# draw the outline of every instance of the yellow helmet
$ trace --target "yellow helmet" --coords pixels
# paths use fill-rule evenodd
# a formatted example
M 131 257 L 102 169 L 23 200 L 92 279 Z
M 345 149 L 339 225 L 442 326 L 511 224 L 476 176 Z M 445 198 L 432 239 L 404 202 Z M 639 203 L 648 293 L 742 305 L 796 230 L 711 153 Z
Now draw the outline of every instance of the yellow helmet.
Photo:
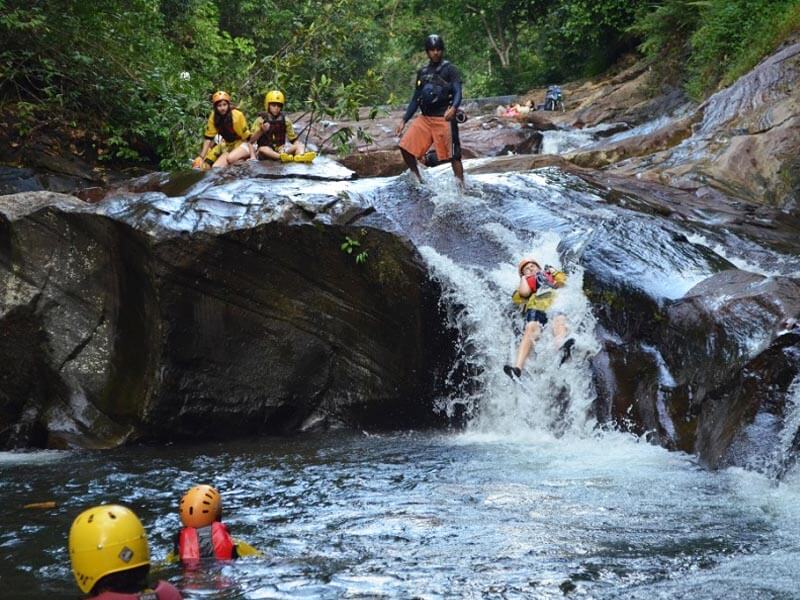
M 211 486 L 207 485 L 199 485 L 190 489 L 182 498 L 179 505 L 179 512 L 182 523 L 185 527 L 201 528 L 210 525 L 221 517 L 221 498 L 219 492 Z
M 216 91 L 211 98 L 213 106 L 218 102 L 223 100 L 231 102 L 231 96 L 227 92 L 223 91 Z
M 272 90 L 265 95 L 264 104 L 265 109 L 268 109 L 270 103 L 277 103 L 283 105 L 285 104 L 285 99 L 284 95 L 281 91 L 277 90 Z
M 150 562 L 149 550 L 145 531 L 138 517 L 128 508 L 117 505 L 102 505 L 85 510 L 73 522 L 69 532 L 68 545 L 73 574 L 81 591 L 85 593 L 89 593 L 99 580 L 106 575 L 146 565 Z

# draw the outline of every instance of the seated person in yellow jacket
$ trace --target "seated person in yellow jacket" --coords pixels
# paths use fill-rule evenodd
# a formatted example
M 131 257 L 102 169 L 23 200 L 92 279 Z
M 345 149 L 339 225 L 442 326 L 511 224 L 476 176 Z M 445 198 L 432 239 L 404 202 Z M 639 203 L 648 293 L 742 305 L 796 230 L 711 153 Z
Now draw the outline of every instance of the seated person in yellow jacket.
M 250 136 L 245 115 L 240 111 L 232 106 L 230 94 L 223 91 L 219 91 L 212 95 L 213 110 L 209 116 L 204 136 L 204 140 L 200 154 L 193 162 L 193 169 L 206 169 L 212 167 L 225 167 L 254 155 L 249 145 L 244 143 Z M 223 142 L 212 146 L 217 135 L 222 136 Z M 243 150 L 244 154 L 237 153 L 236 150 Z
M 292 121 L 283 114 L 283 106 L 285 102 L 284 94 L 277 90 L 272 90 L 266 94 L 264 101 L 265 111 L 259 113 L 251 128 L 252 134 L 249 141 L 259 160 L 279 160 L 283 162 L 295 161 L 300 162 L 310 162 L 316 157 L 316 153 L 311 151 L 305 152 L 304 147 L 294 129 Z M 247 158 L 245 150 L 240 148 L 231 157 L 238 159 Z
M 520 281 L 512 297 L 514 303 L 520 305 L 525 321 L 523 337 L 518 349 L 515 364 L 504 366 L 504 372 L 513 379 L 520 377 L 524 365 L 532 348 L 550 319 L 547 312 L 555 299 L 556 289 L 562 287 L 566 282 L 566 274 L 548 266 L 543 270 L 537 261 L 531 258 L 524 258 L 518 265 Z M 555 314 L 552 319 L 552 324 L 554 341 L 562 350 L 561 364 L 569 358 L 575 340 L 571 338 L 561 345 L 568 332 L 566 317 L 562 314 Z

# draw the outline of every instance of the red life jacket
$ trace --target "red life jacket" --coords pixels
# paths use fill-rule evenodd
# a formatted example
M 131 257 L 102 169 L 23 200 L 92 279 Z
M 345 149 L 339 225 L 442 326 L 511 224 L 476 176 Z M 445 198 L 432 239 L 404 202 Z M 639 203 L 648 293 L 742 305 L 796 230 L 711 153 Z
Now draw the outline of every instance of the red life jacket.
M 552 274 L 546 271 L 539 271 L 537 275 L 527 276 L 526 280 L 531 290 L 531 293 L 536 293 L 540 284 L 547 287 L 556 288 L 556 281 Z
M 207 558 L 214 558 L 222 560 L 230 560 L 235 558 L 234 552 L 235 546 L 226 526 L 220 522 L 215 522 L 210 526 L 198 529 L 187 527 L 180 530 L 178 545 L 178 555 L 182 561 L 189 561 Z
M 176 587 L 165 581 L 160 581 L 154 590 L 148 590 L 134 594 L 130 594 L 106 591 L 93 598 L 93 600 L 182 600 L 182 596 Z
M 286 120 L 285 115 L 281 113 L 280 116 L 274 119 L 270 113 L 266 112 L 257 113 L 270 127 L 268 131 L 259 137 L 257 144 L 259 146 L 267 146 L 276 150 L 285 144 L 286 140 Z

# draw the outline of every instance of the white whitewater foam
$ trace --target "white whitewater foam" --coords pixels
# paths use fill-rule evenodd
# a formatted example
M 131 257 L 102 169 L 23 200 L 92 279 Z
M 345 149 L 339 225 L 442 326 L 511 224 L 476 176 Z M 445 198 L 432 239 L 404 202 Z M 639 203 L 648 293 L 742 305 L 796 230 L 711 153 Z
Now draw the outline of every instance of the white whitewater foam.
M 516 261 L 499 265 L 494 269 L 474 269 L 458 264 L 428 246 L 419 249 L 435 277 L 443 285 L 446 307 L 464 306 L 464 310 L 450 319 L 460 332 L 471 367 L 476 373 L 478 392 L 471 397 L 451 399 L 443 409 L 452 414 L 454 403 L 463 403 L 474 416 L 470 428 L 485 432 L 527 432 L 533 430 L 555 431 L 560 434 L 567 430 L 584 431 L 590 424 L 588 413 L 595 396 L 590 367 L 586 358 L 600 350 L 594 337 L 595 321 L 588 302 L 582 291 L 583 270 L 575 269 L 564 288 L 559 289 L 550 313 L 564 313 L 570 326 L 569 336 L 577 339 L 572 359 L 559 366 L 560 356 L 549 325 L 532 350 L 520 382 L 511 381 L 502 370 L 504 364 L 513 363 L 521 337 L 522 319 L 509 298 L 519 282 Z M 561 267 L 557 249 L 560 239 L 551 233 L 536 237 L 534 244 L 517 239 L 512 232 L 496 223 L 483 227 L 507 248 L 528 248 L 517 255 L 533 256 L 543 265 Z

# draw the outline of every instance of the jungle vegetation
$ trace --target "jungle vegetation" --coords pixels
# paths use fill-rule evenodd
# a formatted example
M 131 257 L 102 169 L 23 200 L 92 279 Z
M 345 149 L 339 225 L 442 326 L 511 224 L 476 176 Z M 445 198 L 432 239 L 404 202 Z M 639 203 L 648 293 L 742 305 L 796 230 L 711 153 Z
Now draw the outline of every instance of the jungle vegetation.
M 680 85 L 697 101 L 730 83 L 800 30 L 800 0 L 441 0 L 437 2 L 412 0 L 179 0 L 0 0 L 0 108 L 5 118 L 13 118 L 23 133 L 34 127 L 55 124 L 96 128 L 107 159 L 145 159 L 167 169 L 183 165 L 197 150 L 211 92 L 225 88 L 247 114 L 259 109 L 265 91 L 276 87 L 286 91 L 288 111 L 314 110 L 316 115 L 352 116 L 359 106 L 404 104 L 409 98 L 415 69 L 425 61 L 422 43 L 426 34 L 437 31 L 445 38 L 448 56 L 463 72 L 468 97 L 522 93 L 534 87 L 598 75 L 626 52 L 637 51 L 653 62 L 656 84 Z

